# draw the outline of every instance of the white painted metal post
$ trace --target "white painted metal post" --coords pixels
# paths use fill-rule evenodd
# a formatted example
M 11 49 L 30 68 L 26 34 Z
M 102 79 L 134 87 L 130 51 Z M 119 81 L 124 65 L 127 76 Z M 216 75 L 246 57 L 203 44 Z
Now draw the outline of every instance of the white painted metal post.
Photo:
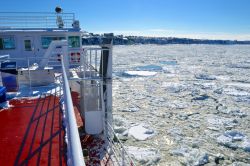
M 67 40 L 60 41 L 62 42 L 62 47 L 63 61 L 64 62 L 63 65 L 64 65 L 67 76 L 68 78 L 69 76 L 69 59 L 68 55 L 69 57 L 68 52 L 68 44 Z
M 108 100 L 107 101 L 107 111 L 108 115 L 107 119 L 111 124 L 112 125 L 113 125 L 112 118 L 113 120 L 112 115 L 112 67 L 113 62 L 112 53 L 113 49 L 112 42 L 111 45 L 107 48 L 109 48 L 109 52 L 108 63 L 107 76 L 108 79 L 106 81 L 106 86 L 107 90 L 106 91 Z
M 125 161 L 125 152 L 123 146 L 122 148 L 122 166 L 126 166 Z

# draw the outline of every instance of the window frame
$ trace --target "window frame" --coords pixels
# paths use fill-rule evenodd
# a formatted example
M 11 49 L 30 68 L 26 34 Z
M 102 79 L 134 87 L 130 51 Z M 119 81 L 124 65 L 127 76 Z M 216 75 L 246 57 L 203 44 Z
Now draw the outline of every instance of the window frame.
M 81 46 L 81 40 L 80 36 L 76 35 L 72 36 L 74 35 L 70 36 L 68 36 L 68 44 L 69 48 L 80 48 Z M 71 44 L 76 41 L 72 41 L 72 43 L 70 37 L 71 38 L 78 38 L 79 39 L 75 45 L 77 45 L 73 47 L 73 44 Z
M 32 51 L 32 41 L 29 39 L 24 39 L 24 47 L 25 51 Z M 27 46 L 26 43 L 27 45 L 26 41 L 29 41 L 29 48 L 25 46 Z
M 1 36 L 0 38 L 1 42 L 1 46 L 2 46 L 0 49 L 1 50 L 12 50 L 16 49 L 16 41 L 14 36 Z M 12 43 L 10 45 L 11 47 L 10 48 L 6 48 L 6 41 L 4 40 L 11 40 L 8 42 Z
M 3 50 L 4 48 L 3 39 L 4 38 L 0 37 L 0 50 Z
M 41 48 L 44 49 L 48 49 L 49 46 L 52 41 L 65 40 L 66 40 L 66 36 L 41 36 L 40 40 L 41 38 L 40 42 L 41 40 Z M 49 44 L 45 46 L 43 40 L 43 38 L 50 38 L 51 40 L 47 43 Z M 55 38 L 56 38 L 56 40 L 52 40 Z

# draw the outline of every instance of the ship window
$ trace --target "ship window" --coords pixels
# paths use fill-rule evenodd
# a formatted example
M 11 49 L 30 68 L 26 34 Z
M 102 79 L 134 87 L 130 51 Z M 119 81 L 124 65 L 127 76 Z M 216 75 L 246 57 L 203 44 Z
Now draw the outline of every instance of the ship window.
M 41 38 L 42 44 L 42 48 L 47 49 L 52 41 L 57 40 L 66 40 L 66 38 L 64 37 L 43 37 Z
M 4 39 L 0 38 L 0 50 L 3 50 L 3 40 Z
M 69 36 L 68 39 L 68 43 L 70 48 L 79 48 L 80 46 L 80 37 L 78 36 Z
M 4 38 L 0 38 L 0 50 L 11 49 L 15 49 L 15 42 L 13 37 L 6 37 Z
M 25 50 L 26 51 L 31 51 L 32 50 L 31 47 L 31 40 L 24 40 Z

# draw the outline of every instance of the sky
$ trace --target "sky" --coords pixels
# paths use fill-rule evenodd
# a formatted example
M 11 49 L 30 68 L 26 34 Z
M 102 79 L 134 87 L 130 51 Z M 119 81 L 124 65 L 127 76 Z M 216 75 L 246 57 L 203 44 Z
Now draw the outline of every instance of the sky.
M 250 40 L 250 0 L 1 0 L 0 12 L 12 11 L 19 12 L 54 12 L 54 8 L 57 6 L 61 6 L 64 12 L 74 12 L 76 15 L 76 19 L 79 19 L 82 29 L 89 32 L 98 33 L 113 32 L 117 35 L 121 34 L 126 35 L 134 35 L 162 37 L 183 37 L 205 39 L 220 39 L 243 40 Z

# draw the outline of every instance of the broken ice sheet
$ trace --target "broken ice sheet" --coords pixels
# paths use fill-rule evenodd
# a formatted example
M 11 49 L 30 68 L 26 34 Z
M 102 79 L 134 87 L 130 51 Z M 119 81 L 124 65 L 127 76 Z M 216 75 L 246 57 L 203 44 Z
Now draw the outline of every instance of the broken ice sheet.
M 161 155 L 160 155 L 159 151 L 153 148 L 143 148 L 131 146 L 129 146 L 126 148 L 128 152 L 132 157 L 133 158 L 139 162 L 140 164 L 144 165 L 148 165 L 148 166 L 157 164 L 157 162 L 161 159 Z
M 225 146 L 226 147 L 234 149 L 236 149 L 240 148 L 247 152 L 250 152 L 250 141 L 248 137 L 242 133 L 238 131 L 228 131 L 218 137 L 217 139 L 217 143 L 218 143 Z
M 232 117 L 238 117 L 242 118 L 247 116 L 247 113 L 244 111 L 238 109 L 240 108 L 228 108 L 225 106 L 220 106 L 222 107 L 218 107 L 218 111 L 221 113 L 228 115 Z
M 128 130 L 128 134 L 133 137 L 137 140 L 138 140 L 142 141 L 147 139 L 155 135 L 155 134 L 154 130 L 146 128 L 144 124 L 141 124 L 133 126 Z
M 225 94 L 233 96 L 239 96 L 237 97 L 246 96 L 250 96 L 250 93 L 246 91 L 241 89 L 231 88 L 224 88 L 224 90 L 223 90 Z
M 178 160 L 183 164 L 186 165 L 190 165 L 197 166 L 204 165 L 209 162 L 209 158 L 208 154 L 204 151 L 199 149 L 193 148 L 191 148 L 187 146 L 180 146 L 182 147 L 178 147 L 170 151 L 170 153 L 171 155 L 178 156 Z
M 125 76 L 132 77 L 143 77 L 154 76 L 158 73 L 157 72 L 151 71 L 124 71 L 123 75 Z
M 199 74 L 195 75 L 196 80 L 197 79 L 208 80 L 216 80 L 216 77 L 211 75 L 205 74 Z
M 119 80 L 113 80 L 119 82 L 119 88 L 114 89 L 119 96 L 114 95 L 114 113 L 123 116 L 128 122 L 130 128 L 132 121 L 135 124 L 149 122 L 158 134 L 143 141 L 138 141 L 131 137 L 124 143 L 128 146 L 146 146 L 152 148 L 155 146 L 154 142 L 161 142 L 164 147 L 159 149 L 162 155 L 161 160 L 156 164 L 164 166 L 173 161 L 178 163 L 174 165 L 180 165 L 179 159 L 184 161 L 187 165 L 193 165 L 176 155 L 169 157 L 170 152 L 169 149 L 177 149 L 177 143 L 186 142 L 187 137 L 196 136 L 200 136 L 203 143 L 198 148 L 206 153 L 205 149 L 216 154 L 226 147 L 217 143 L 216 139 L 226 131 L 230 130 L 239 131 L 249 137 L 249 118 L 250 90 L 249 86 L 250 82 L 250 74 L 249 69 L 239 65 L 248 63 L 250 54 L 249 46 L 237 45 L 224 46 L 212 45 L 166 45 L 162 46 L 158 45 L 132 45 L 130 46 L 114 46 L 114 64 L 122 64 L 113 66 L 115 71 L 133 71 L 139 66 L 145 66 L 153 64 L 162 67 L 162 71 L 152 71 L 158 72 L 155 76 L 143 77 L 124 77 L 118 74 Z M 249 153 L 241 148 L 237 151 L 227 147 L 227 152 L 224 156 L 223 163 L 233 163 L 229 160 L 234 156 L 235 162 L 240 162 L 244 156 L 249 156 Z M 135 113 L 120 112 L 136 104 L 140 107 L 139 111 Z M 170 65 L 158 62 L 168 60 L 173 59 L 179 60 L 177 65 Z M 181 128 L 181 135 L 174 135 L 174 131 L 166 132 L 172 128 Z M 166 135 L 171 142 L 171 146 L 163 141 L 161 136 Z M 191 103 L 192 98 L 199 99 L 204 94 L 210 97 L 205 100 L 195 100 Z M 218 110 L 221 104 L 227 108 L 223 110 Z M 130 85 L 136 83 L 138 87 L 133 89 Z M 237 65 L 232 68 L 227 66 L 232 63 Z M 249 143 L 243 139 L 242 146 Z M 116 129 L 123 133 L 125 128 Z M 210 166 L 216 164 L 209 161 Z M 139 119 L 134 114 L 140 115 Z M 131 104 L 123 104 L 126 102 Z M 175 140 L 181 138 L 180 141 Z M 188 145 L 193 146 L 189 142 Z

